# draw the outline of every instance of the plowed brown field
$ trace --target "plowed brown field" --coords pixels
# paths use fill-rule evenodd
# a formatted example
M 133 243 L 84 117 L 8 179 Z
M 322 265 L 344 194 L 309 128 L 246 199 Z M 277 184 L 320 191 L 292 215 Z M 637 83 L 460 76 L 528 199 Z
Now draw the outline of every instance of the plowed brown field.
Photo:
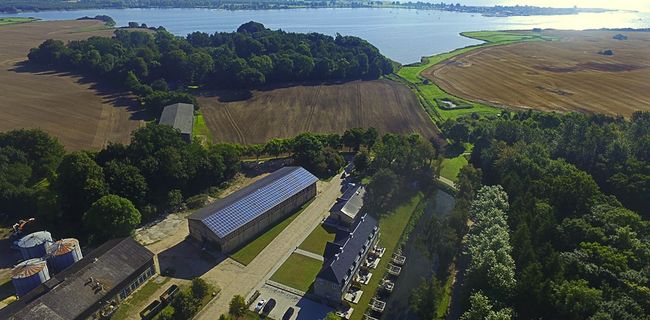
M 480 49 L 451 59 L 426 70 L 422 73 L 450 94 L 477 101 L 517 108 L 562 111 L 577 111 L 629 116 L 636 110 L 650 110 L 650 32 L 620 32 L 628 37 L 628 40 L 614 40 L 613 36 L 619 32 L 599 31 L 544 31 L 545 34 L 558 37 L 560 41 L 546 42 L 529 42 Z M 608 48 L 614 51 L 614 56 L 607 56 L 597 53 Z
M 358 81 L 340 84 L 302 85 L 266 90 L 254 91 L 251 98 L 243 101 L 221 102 L 218 95 L 204 95 L 198 99 L 207 124 L 217 142 L 262 143 L 276 137 L 292 137 L 302 132 L 341 133 L 347 129 L 357 127 L 374 127 L 382 133 L 388 132 L 401 133 L 418 133 L 426 137 L 433 137 L 437 132 L 431 120 L 420 105 L 415 95 L 406 87 L 396 82 L 386 80 Z
M 40 128 L 55 136 L 70 150 L 85 149 L 99 149 L 109 142 L 128 142 L 131 131 L 141 125 L 142 121 L 136 120 L 134 115 L 130 110 L 134 102 L 127 94 L 98 87 L 93 83 L 77 76 L 48 71 L 36 70 L 28 66 L 24 66 L 20 63 L 26 60 L 30 48 L 37 46 L 45 40 L 51 38 L 67 41 L 87 38 L 91 36 L 112 36 L 114 30 L 99 30 L 102 25 L 99 21 L 51 21 L 0 26 L 0 131 L 22 128 Z

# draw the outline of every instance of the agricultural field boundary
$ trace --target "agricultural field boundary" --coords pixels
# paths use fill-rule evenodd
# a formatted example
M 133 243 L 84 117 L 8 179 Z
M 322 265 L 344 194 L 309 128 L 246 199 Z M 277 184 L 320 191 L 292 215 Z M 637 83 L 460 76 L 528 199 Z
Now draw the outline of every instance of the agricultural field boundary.
M 31 17 L 9 17 L 5 18 L 0 18 L 0 26 L 10 25 L 15 24 L 27 23 L 37 21 L 41 20 L 40 19 Z
M 405 84 L 417 95 L 421 105 L 433 120 L 438 124 L 448 119 L 452 119 L 475 113 L 481 115 L 495 115 L 501 112 L 499 108 L 486 104 L 467 100 L 447 93 L 429 79 L 422 76 L 422 72 L 438 64 L 460 55 L 473 51 L 489 47 L 512 44 L 522 42 L 545 41 L 556 41 L 556 38 L 531 32 L 484 31 L 462 32 L 461 35 L 472 39 L 484 41 L 484 43 L 461 48 L 448 52 L 422 58 L 422 62 L 403 66 L 394 74 L 387 76 L 386 78 Z M 456 101 L 473 106 L 472 108 L 444 109 L 439 106 L 438 102 L 446 99 Z

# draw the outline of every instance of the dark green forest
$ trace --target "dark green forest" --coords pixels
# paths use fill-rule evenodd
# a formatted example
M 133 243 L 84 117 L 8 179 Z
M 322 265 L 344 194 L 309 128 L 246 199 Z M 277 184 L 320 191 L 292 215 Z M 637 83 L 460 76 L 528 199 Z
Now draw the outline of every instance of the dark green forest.
M 468 264 L 463 289 L 465 312 L 461 319 L 650 319 L 650 229 L 647 193 L 650 189 L 650 166 L 648 162 L 648 144 L 650 137 L 650 113 L 636 112 L 630 120 L 595 115 L 524 112 L 511 114 L 506 112 L 500 119 L 475 120 L 470 118 L 450 121 L 444 125 L 446 135 L 454 144 L 473 143 L 470 165 L 461 171 L 456 208 L 450 218 L 432 225 L 432 233 L 453 234 L 441 240 L 440 236 L 430 235 L 429 247 L 444 253 L 449 243 L 456 243 L 456 251 L 461 249 Z M 477 183 L 501 186 L 479 189 Z M 463 245 L 457 240 L 466 235 L 468 239 Z M 469 228 L 464 222 L 468 219 L 474 222 Z
M 97 37 L 66 43 L 56 40 L 47 40 L 38 47 L 31 50 L 28 56 L 30 63 L 84 74 L 95 77 L 99 82 L 112 82 L 126 87 L 141 96 L 146 106 L 151 106 L 151 101 L 189 102 L 193 99 L 185 93 L 189 85 L 208 89 L 221 88 L 248 88 L 264 85 L 300 81 L 314 81 L 374 79 L 393 72 L 392 62 L 380 54 L 377 49 L 366 41 L 357 37 L 338 35 L 334 37 L 316 33 L 303 34 L 268 30 L 260 23 L 250 22 L 239 27 L 236 32 L 207 34 L 202 32 L 195 32 L 183 37 L 177 37 L 162 29 L 152 32 L 117 29 L 113 38 Z M 179 91 L 172 94 L 168 90 Z

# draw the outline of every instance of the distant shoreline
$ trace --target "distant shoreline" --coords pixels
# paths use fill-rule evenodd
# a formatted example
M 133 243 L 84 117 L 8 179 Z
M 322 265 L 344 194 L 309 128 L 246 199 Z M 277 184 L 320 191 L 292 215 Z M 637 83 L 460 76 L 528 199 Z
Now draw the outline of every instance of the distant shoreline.
M 600 13 L 618 11 L 618 10 L 595 8 L 559 8 L 524 6 L 468 6 L 440 3 L 407 2 L 401 3 L 376 2 L 350 3 L 337 3 L 333 5 L 324 5 L 322 1 L 297 5 L 288 1 L 266 2 L 235 2 L 225 3 L 216 1 L 212 4 L 203 6 L 195 5 L 186 5 L 179 1 L 177 5 L 165 6 L 143 6 L 137 5 L 111 6 L 89 3 L 80 4 L 75 2 L 57 3 L 58 4 L 0 6 L 0 14 L 13 14 L 33 12 L 56 11 L 63 11 L 123 9 L 212 9 L 237 11 L 242 10 L 275 10 L 298 9 L 318 9 L 351 8 L 404 9 L 427 10 L 478 14 L 488 17 L 542 16 L 565 15 L 574 15 L 582 13 Z

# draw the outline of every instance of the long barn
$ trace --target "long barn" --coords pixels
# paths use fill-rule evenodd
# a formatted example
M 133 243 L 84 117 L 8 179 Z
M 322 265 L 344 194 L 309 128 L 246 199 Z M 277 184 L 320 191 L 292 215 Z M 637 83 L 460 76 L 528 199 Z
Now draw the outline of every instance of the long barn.
M 276 223 L 285 218 L 316 195 L 316 183 L 318 179 L 302 167 L 284 167 L 274 172 L 252 184 L 208 206 L 197 211 L 188 217 L 188 223 L 191 238 L 204 246 L 212 246 L 225 253 L 230 252 L 242 246 Z

